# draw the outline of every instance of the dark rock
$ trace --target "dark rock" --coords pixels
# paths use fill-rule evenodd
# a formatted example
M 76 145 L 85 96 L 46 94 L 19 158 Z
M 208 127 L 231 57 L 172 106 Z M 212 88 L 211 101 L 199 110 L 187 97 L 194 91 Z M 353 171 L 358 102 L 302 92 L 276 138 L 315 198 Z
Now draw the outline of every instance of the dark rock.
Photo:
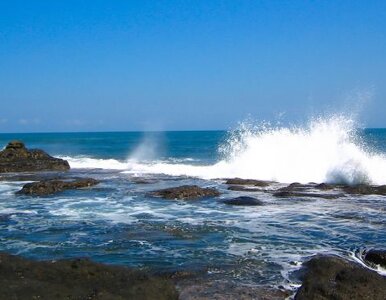
M 223 202 L 224 204 L 240 206 L 260 206 L 264 205 L 263 202 L 255 198 L 251 197 L 243 196 L 241 196 L 236 198 L 223 200 Z
M 347 186 L 343 188 L 344 191 L 349 194 L 369 195 L 386 195 L 386 185 L 377 186 L 373 186 L 364 184 L 360 184 L 360 185 L 351 186 Z
M 334 186 L 329 184 L 323 183 L 315 185 L 316 190 L 317 189 L 324 190 L 329 190 L 334 189 Z
M 304 197 L 317 198 L 332 199 L 336 199 L 342 197 L 344 197 L 344 194 L 325 194 L 309 192 L 303 192 L 291 191 L 287 191 L 283 190 L 272 194 L 276 197 L 288 198 L 291 197 L 291 198 L 295 197 L 306 198 Z
M 4 150 L 0 151 L 0 173 L 15 172 L 24 172 L 47 171 L 65 171 L 70 169 L 68 162 L 64 160 L 52 157 L 45 152 L 41 150 L 35 149 L 29 150 L 25 147 L 23 143 L 19 141 L 11 141 L 5 148 Z
M 242 186 L 232 185 L 228 187 L 228 190 L 237 191 L 254 192 L 263 192 L 265 191 L 259 188 L 257 188 Z
M 152 192 L 151 195 L 168 199 L 193 199 L 207 197 L 215 197 L 221 195 L 215 188 L 202 188 L 198 186 L 194 185 L 185 185 L 183 186 L 177 187 L 164 189 Z
M 328 190 L 330 187 L 325 184 L 316 185 L 312 183 L 308 184 L 303 184 L 295 182 L 285 187 L 279 189 L 272 194 L 276 197 L 290 198 L 296 197 L 300 197 L 302 198 L 307 197 L 314 198 L 335 199 L 346 196 L 342 193 L 338 194 L 334 193 L 330 194 L 319 193 L 315 193 L 312 189 Z
M 205 300 L 209 299 L 222 300 L 229 300 L 233 299 L 242 300 L 284 300 L 290 296 L 289 292 L 267 286 L 260 286 L 256 287 L 223 281 L 199 281 L 193 282 L 190 280 L 185 283 L 179 283 L 180 295 L 179 300 Z
M 264 187 L 268 186 L 274 182 L 269 181 L 265 181 L 259 180 L 250 179 L 232 178 L 234 179 L 229 179 L 224 183 L 231 185 L 248 185 L 255 186 Z
M 364 253 L 364 260 L 372 264 L 379 265 L 383 267 L 384 268 L 386 268 L 386 250 L 379 250 L 371 249 L 373 250 L 369 250 Z
M 77 178 L 79 179 L 61 180 L 44 180 L 25 184 L 21 190 L 16 193 L 17 194 L 30 195 L 35 196 L 39 196 L 48 195 L 64 191 L 64 190 L 85 188 L 93 186 L 100 182 L 96 180 L 91 178 Z
M 378 300 L 382 300 L 386 299 L 386 278 L 372 271 L 361 266 L 334 256 L 317 256 L 304 264 L 305 272 L 302 285 L 296 293 L 295 300 L 330 299 L 342 299 L 361 300 L 365 299 Z
M 9 299 L 64 299 L 96 299 L 100 300 L 145 299 L 178 299 L 178 294 L 171 280 L 151 275 L 144 272 L 123 267 L 111 266 L 95 263 L 85 259 L 56 261 L 47 261 L 37 262 L 6 254 L 0 254 L 0 299 L 8 300 Z

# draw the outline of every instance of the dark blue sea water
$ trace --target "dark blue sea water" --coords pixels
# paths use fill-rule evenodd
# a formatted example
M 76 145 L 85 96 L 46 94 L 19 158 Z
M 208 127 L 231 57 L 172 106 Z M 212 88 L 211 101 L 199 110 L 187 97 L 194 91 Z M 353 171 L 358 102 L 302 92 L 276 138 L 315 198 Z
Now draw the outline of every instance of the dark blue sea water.
M 54 259 L 74 257 L 88 257 L 101 262 L 148 268 L 159 271 L 183 270 L 188 269 L 201 270 L 208 278 L 255 285 L 296 285 L 298 281 L 290 276 L 291 272 L 299 267 L 304 260 L 317 253 L 333 253 L 355 260 L 362 249 L 386 247 L 386 198 L 382 196 L 347 196 L 334 199 L 302 197 L 288 198 L 277 198 L 269 191 L 283 187 L 292 182 L 332 182 L 386 184 L 386 129 L 349 130 L 344 125 L 326 122 L 302 129 L 241 130 L 237 132 L 214 131 L 186 132 L 145 132 L 0 134 L 0 147 L 5 146 L 11 139 L 23 140 L 27 147 L 44 149 L 52 155 L 68 159 L 73 169 L 63 176 L 93 177 L 102 181 L 95 189 L 68 191 L 52 196 L 42 197 L 15 196 L 16 192 L 26 183 L 4 179 L 0 183 L 0 250 L 38 259 Z M 195 184 L 204 187 L 215 187 L 222 193 L 220 197 L 189 201 L 166 200 L 150 196 L 149 192 L 162 188 L 184 185 Z M 230 191 L 222 178 L 241 177 L 277 181 L 267 188 L 257 192 L 244 192 Z M 264 201 L 264 206 L 242 207 L 225 205 L 221 200 L 246 194 Z

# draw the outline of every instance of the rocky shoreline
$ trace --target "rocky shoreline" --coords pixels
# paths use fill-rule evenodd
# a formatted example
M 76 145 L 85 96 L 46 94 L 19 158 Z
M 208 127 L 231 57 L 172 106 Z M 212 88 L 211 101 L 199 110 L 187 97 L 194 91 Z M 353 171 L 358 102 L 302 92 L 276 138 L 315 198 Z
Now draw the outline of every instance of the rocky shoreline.
M 0 252 L 0 299 L 187 299 L 287 299 L 292 292 L 279 288 L 265 287 L 250 287 L 203 280 L 201 275 L 195 275 L 188 270 L 184 273 L 155 275 L 150 272 L 100 264 L 84 259 L 53 261 L 34 261 Z M 295 300 L 312 299 L 386 299 L 386 277 L 379 274 L 352 261 L 334 256 L 316 256 L 306 262 L 296 276 L 302 281 L 302 285 L 293 296 Z M 91 189 L 100 182 L 92 178 L 74 177 L 65 175 L 70 168 L 68 162 L 51 156 L 41 150 L 28 150 L 21 141 L 12 141 L 0 153 L 0 173 L 5 174 L 0 180 L 31 181 L 23 186 L 16 194 L 22 196 L 42 197 L 75 189 Z M 222 199 L 219 202 L 232 206 L 265 206 L 265 202 L 258 198 L 258 192 L 271 194 L 278 199 L 287 198 L 322 198 L 328 200 L 343 198 L 353 195 L 386 195 L 386 186 L 359 185 L 353 186 L 341 184 L 311 183 L 306 184 L 292 183 L 284 187 L 275 182 L 249 179 L 231 178 L 221 180 L 228 190 L 243 192 L 241 196 Z M 219 197 L 222 192 L 212 187 L 201 187 L 197 185 L 183 185 L 175 187 L 156 190 L 148 193 L 149 197 L 183 201 Z M 364 253 L 362 260 L 371 268 L 381 267 L 386 268 L 386 249 L 370 249 Z M 149 183 L 144 180 L 136 184 Z M 0 218 L 7 217 L 0 214 Z

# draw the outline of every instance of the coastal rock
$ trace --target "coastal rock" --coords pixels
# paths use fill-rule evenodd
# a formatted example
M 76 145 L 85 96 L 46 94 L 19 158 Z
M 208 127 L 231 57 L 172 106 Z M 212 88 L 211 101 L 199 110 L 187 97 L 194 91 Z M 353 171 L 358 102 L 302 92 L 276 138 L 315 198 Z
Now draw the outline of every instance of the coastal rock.
M 347 186 L 343 188 L 344 191 L 349 194 L 369 195 L 386 195 L 386 185 L 376 186 L 368 185 L 364 184 L 360 184 L 360 185 L 351 186 Z
M 180 300 L 206 300 L 208 299 L 223 300 L 282 300 L 286 299 L 290 296 L 289 292 L 266 286 L 255 287 L 228 282 L 216 281 L 207 281 L 203 282 L 199 281 L 194 282 L 190 281 L 186 283 L 179 283 L 180 296 L 179 297 Z
M 231 185 L 248 185 L 253 186 L 264 187 L 268 186 L 274 182 L 260 180 L 250 179 L 232 178 L 234 179 L 227 179 L 225 183 Z
M 262 192 L 263 190 L 259 188 L 255 188 L 246 186 L 232 185 L 228 187 L 228 190 L 235 191 L 253 192 Z
M 123 267 L 111 266 L 95 263 L 85 259 L 54 261 L 44 261 L 38 262 L 7 254 L 0 254 L 0 298 L 5 300 L 12 299 L 91 299 L 108 300 L 136 299 L 161 300 L 178 299 L 178 294 L 171 280 L 164 278 L 152 276 L 144 272 Z
M 45 152 L 41 150 L 37 149 L 32 149 L 30 150 L 26 148 L 23 142 L 19 141 L 10 141 L 4 150 L 0 151 L 0 173 L 15 172 L 24 172 L 47 171 L 65 171 L 70 169 L 69 163 L 64 160 L 52 157 Z
M 296 293 L 295 300 L 330 299 L 342 299 L 361 300 L 365 299 L 378 300 L 382 300 L 386 299 L 386 278 L 372 271 L 361 266 L 334 256 L 317 256 L 304 264 L 305 274 L 302 285 Z
M 76 178 L 78 179 L 62 180 L 44 180 L 25 184 L 21 190 L 15 194 L 23 195 L 40 196 L 53 194 L 64 191 L 64 190 L 85 188 L 93 186 L 100 182 L 96 180 L 91 178 Z
M 386 250 L 380 250 L 373 249 L 366 251 L 364 255 L 364 260 L 372 264 L 379 265 L 384 268 L 386 268 Z
M 163 189 L 155 191 L 150 194 L 153 196 L 161 197 L 167 199 L 194 199 L 206 197 L 216 197 L 221 194 L 214 188 L 202 188 L 196 185 L 186 185 L 182 186 Z
M 299 197 L 321 198 L 328 199 L 335 199 L 346 196 L 342 193 L 330 193 L 329 194 L 323 193 L 315 193 L 314 189 L 324 190 L 328 190 L 332 189 L 329 185 L 323 184 L 316 185 L 311 183 L 312 184 L 301 184 L 296 182 L 284 187 L 279 189 L 272 194 L 276 197 L 288 198 Z
M 223 203 L 228 205 L 245 206 L 260 206 L 264 205 L 263 202 L 255 198 L 246 196 L 240 196 L 240 197 L 229 199 L 224 200 L 222 201 Z

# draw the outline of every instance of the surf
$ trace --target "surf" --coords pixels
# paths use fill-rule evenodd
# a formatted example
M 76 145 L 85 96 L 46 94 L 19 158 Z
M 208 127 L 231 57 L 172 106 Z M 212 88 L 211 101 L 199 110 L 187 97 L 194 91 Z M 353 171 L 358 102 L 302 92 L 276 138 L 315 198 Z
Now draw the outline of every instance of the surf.
M 234 177 L 276 181 L 285 183 L 296 182 L 304 183 L 313 182 L 322 182 L 340 184 L 386 184 L 386 155 L 369 148 L 363 140 L 353 119 L 342 115 L 337 115 L 326 118 L 316 118 L 312 119 L 302 126 L 272 126 L 268 124 L 258 125 L 243 123 L 236 129 L 228 133 L 228 137 L 218 148 L 220 157 L 215 164 L 207 165 L 189 164 L 189 160 L 182 162 L 177 162 L 173 159 L 165 160 L 138 160 L 137 151 L 134 160 L 132 155 L 125 161 L 84 158 L 76 158 L 66 157 L 73 168 L 104 168 L 121 170 L 126 173 L 139 174 L 165 174 L 175 176 L 191 176 L 205 179 L 228 178 Z

